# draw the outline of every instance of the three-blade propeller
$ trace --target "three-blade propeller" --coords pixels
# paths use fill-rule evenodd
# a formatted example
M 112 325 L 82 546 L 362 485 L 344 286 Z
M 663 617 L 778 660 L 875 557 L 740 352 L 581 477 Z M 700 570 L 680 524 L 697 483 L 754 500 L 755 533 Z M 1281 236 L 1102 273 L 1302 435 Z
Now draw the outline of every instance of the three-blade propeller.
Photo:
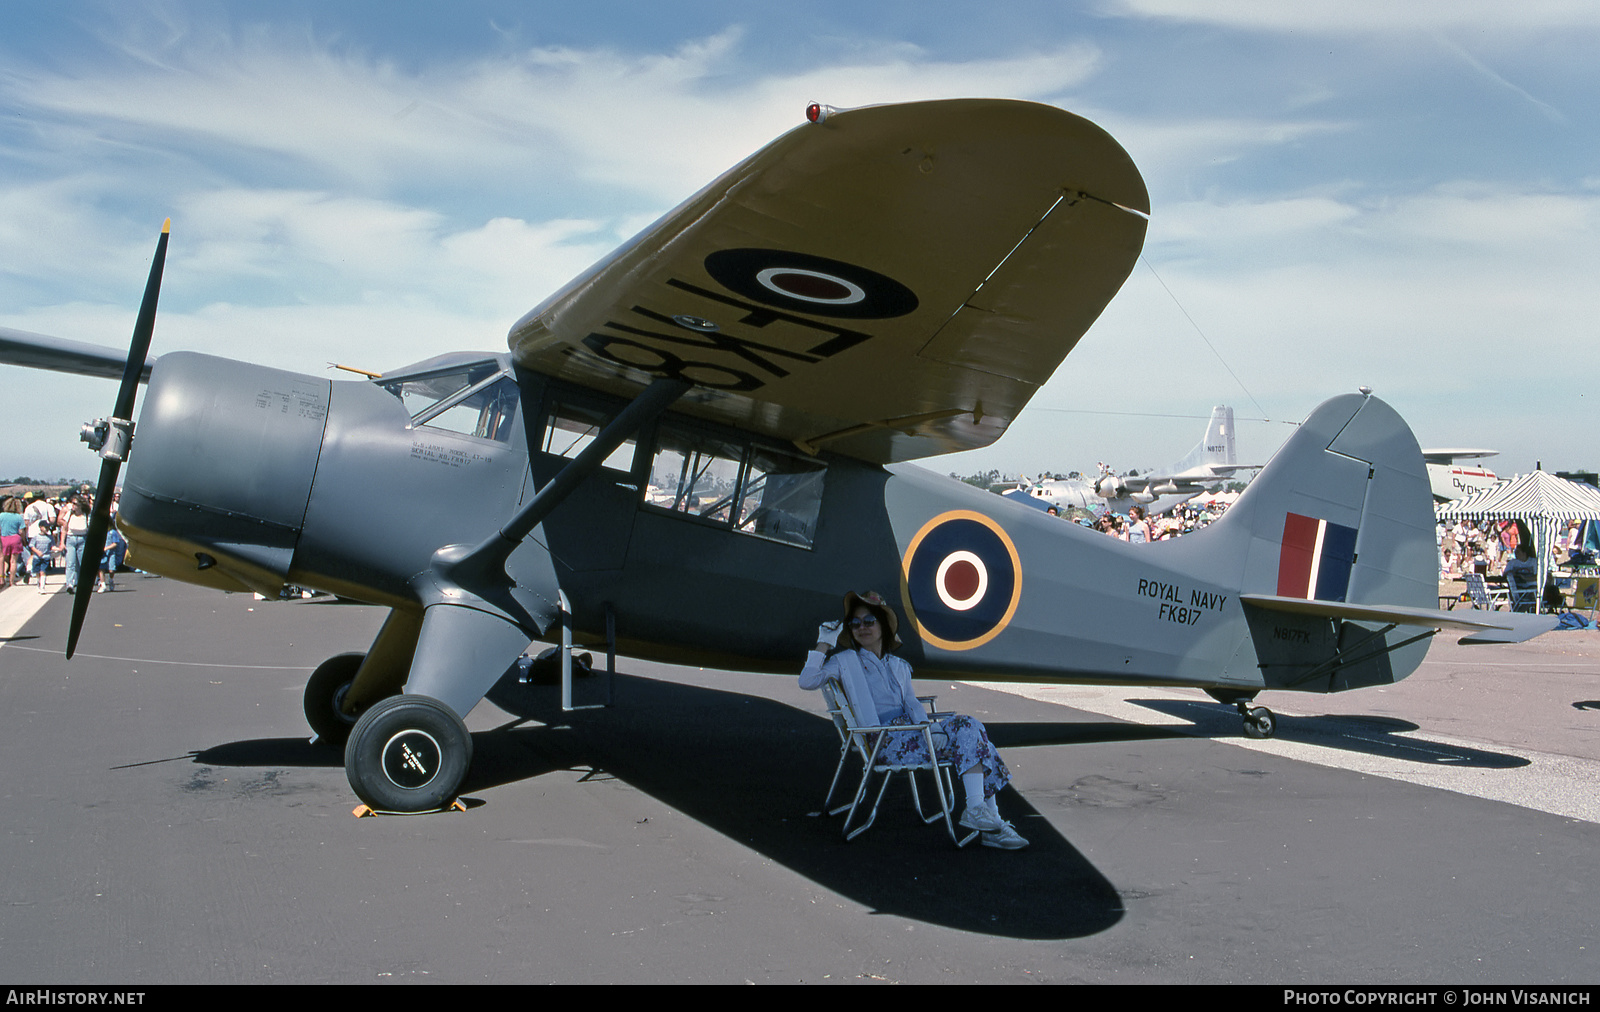
M 109 419 L 105 444 L 100 450 L 102 464 L 77 578 L 66 650 L 67 659 L 73 656 L 100 565 L 110 522 L 110 508 L 122 462 L 126 459 L 133 430 L 132 414 L 138 386 L 151 341 L 170 229 L 170 218 L 165 221 L 159 238 L 133 334 L 128 357 L 113 413 Z

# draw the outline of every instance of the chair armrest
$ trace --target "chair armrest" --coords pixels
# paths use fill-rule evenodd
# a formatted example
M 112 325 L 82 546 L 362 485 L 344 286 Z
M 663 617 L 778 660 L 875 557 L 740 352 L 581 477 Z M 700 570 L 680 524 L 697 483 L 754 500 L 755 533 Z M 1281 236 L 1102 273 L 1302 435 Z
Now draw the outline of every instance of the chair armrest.
M 921 730 L 931 728 L 938 722 L 935 721 L 882 725 L 860 725 L 852 728 L 852 732 L 867 733 L 886 731 L 909 730 Z
M 925 707 L 931 720 L 937 721 L 955 715 L 953 711 L 940 711 L 936 709 L 935 703 L 937 695 L 917 696 L 916 697 Z

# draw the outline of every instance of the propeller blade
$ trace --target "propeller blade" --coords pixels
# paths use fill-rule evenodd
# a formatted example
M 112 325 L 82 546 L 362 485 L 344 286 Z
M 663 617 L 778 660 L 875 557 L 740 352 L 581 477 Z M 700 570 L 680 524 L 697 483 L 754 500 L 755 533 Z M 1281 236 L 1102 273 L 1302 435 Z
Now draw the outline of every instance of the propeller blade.
M 110 438 L 101 453 L 103 461 L 78 572 L 66 649 L 68 660 L 74 654 L 103 553 L 110 520 L 110 507 L 121 465 L 127 454 L 132 431 L 132 414 L 141 375 L 151 342 L 170 232 L 169 217 L 163 224 L 131 340 L 129 354 L 110 423 Z
M 73 656 L 95 583 L 103 554 L 109 523 L 109 507 L 120 469 L 120 462 L 108 459 L 103 461 L 76 581 L 66 652 L 68 660 Z

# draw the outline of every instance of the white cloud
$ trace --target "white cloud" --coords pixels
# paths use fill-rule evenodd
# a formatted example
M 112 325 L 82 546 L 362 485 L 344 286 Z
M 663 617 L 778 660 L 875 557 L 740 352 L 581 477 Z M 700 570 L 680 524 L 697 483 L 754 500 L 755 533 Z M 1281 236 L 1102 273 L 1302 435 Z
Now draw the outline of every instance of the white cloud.
M 1521 192 L 1480 182 L 1464 182 L 1444 185 L 1400 204 L 1394 210 L 1396 229 L 1416 243 L 1444 244 L 1447 249 L 1489 251 L 1507 259 L 1534 256 L 1541 260 L 1600 254 L 1600 202 L 1592 195 L 1561 193 Z
M 1216 206 L 1186 205 L 1165 233 L 1154 227 L 1148 254 L 1172 292 L 1249 388 L 1274 413 L 1302 413 L 1319 396 L 1367 383 L 1402 406 L 1417 405 L 1435 430 L 1451 429 L 1439 419 L 1453 417 L 1461 435 L 1503 449 L 1514 466 L 1527 469 L 1536 457 L 1581 461 L 1591 452 L 1583 427 L 1570 425 L 1572 404 L 1538 394 L 1540 376 L 1587 376 L 1600 369 L 1600 349 L 1591 338 L 1600 300 L 1591 280 L 1600 273 L 1600 198 L 1458 183 L 1370 205 L 1323 197 Z M 1207 382 L 1222 396 L 1239 396 L 1229 375 L 1211 361 L 1181 313 L 1163 307 L 1166 296 L 1145 286 L 1136 306 L 1115 305 L 1089 340 L 1142 349 L 1142 379 L 1154 390 L 1190 391 Z M 1139 290 L 1137 273 L 1124 298 Z
M 1542 31 L 1567 27 L 1600 27 L 1600 8 L 1587 0 L 1528 0 L 1510 5 L 1499 0 L 1448 0 L 1444 2 L 1410 2 L 1389 0 L 1176 0 L 1107 0 L 1102 9 L 1120 15 L 1219 25 L 1248 30 L 1367 34 L 1403 31 L 1455 29 L 1490 30 L 1497 32 Z
M 98 52 L 11 66 L 0 80 L 0 111 L 28 127 L 30 148 L 5 133 L 7 164 L 26 168 L 0 187 L 0 244 L 29 252 L 0 265 L 0 323 L 114 346 L 126 340 L 160 215 L 174 213 L 174 242 L 156 349 L 191 348 L 309 372 L 331 357 L 379 370 L 455 348 L 501 349 L 509 323 L 640 227 L 799 119 L 808 99 L 842 105 L 989 94 L 1063 102 L 1105 126 L 1130 152 L 1158 194 L 1148 252 L 1160 275 L 1269 413 L 1300 417 L 1325 395 L 1364 382 L 1427 407 L 1426 418 L 1494 416 L 1494 431 L 1461 436 L 1496 446 L 1495 433 L 1541 429 L 1546 440 L 1568 438 L 1559 409 L 1525 398 L 1509 414 L 1496 399 L 1508 354 L 1552 350 L 1575 376 L 1597 367 L 1587 332 L 1600 307 L 1590 290 L 1600 270 L 1596 182 L 1575 193 L 1518 180 L 1472 179 L 1473 168 L 1393 141 L 1436 94 L 1406 108 L 1364 62 L 1379 46 L 1353 46 L 1306 78 L 1277 74 L 1281 53 L 1239 50 L 1244 78 L 1291 82 L 1255 103 L 1224 87 L 1202 90 L 1191 118 L 1175 118 L 1156 90 L 1129 104 L 1098 88 L 1112 65 L 1159 88 L 1192 89 L 1193 80 L 1139 64 L 1132 45 L 1117 51 L 1055 35 L 1031 50 L 974 62 L 933 55 L 908 43 L 851 41 L 847 54 L 797 70 L 750 67 L 745 35 L 733 29 L 653 53 L 549 45 L 479 58 L 405 62 L 279 30 L 203 34 L 173 23 L 158 40 L 127 42 L 123 60 Z M 1103 408 L 1195 411 L 1246 397 L 1143 266 L 1038 402 Z M 1539 30 L 1545 24 L 1593 25 L 1589 4 L 1496 8 L 1491 19 L 1474 5 L 1194 4 L 1128 0 L 1120 14 L 1304 34 Z M 1507 75 L 1455 45 L 1477 78 L 1546 109 L 1523 66 Z M 63 395 L 37 411 L 71 413 L 60 433 L 76 458 L 76 422 L 109 406 Z M 1147 447 L 1146 425 L 1121 419 L 1105 426 L 1104 437 Z M 1119 451 L 1079 439 L 1088 459 L 1028 459 L 1061 471 Z M 1086 437 L 1100 430 L 1052 415 L 1033 429 Z M 1410 42 L 1380 47 L 1383 67 L 1412 66 Z M 1338 169 L 1307 155 L 1339 134 Z M 1130 465 L 1170 457 L 1164 450 L 1122 453 Z M 0 380 L 33 393 L 35 383 L 3 369 Z M 1187 425 L 1168 437 L 1181 450 L 1194 440 Z M 1361 147 L 1385 129 L 1389 150 Z M 1101 109 L 1064 98 L 1094 93 Z
M 1200 242 L 1229 244 L 1243 241 L 1254 242 L 1287 235 L 1303 236 L 1310 231 L 1325 234 L 1325 230 L 1352 222 L 1360 213 L 1355 207 L 1330 197 L 1306 196 L 1264 201 L 1240 201 L 1224 204 L 1196 201 L 1166 206 L 1152 220 L 1146 248 L 1154 251 L 1165 243 Z
M 229 278 L 276 275 L 290 265 L 296 270 L 324 274 L 332 268 L 348 283 L 362 284 L 420 270 L 420 260 L 441 223 L 439 214 L 377 200 L 336 196 L 312 191 L 236 189 L 199 193 L 184 201 L 186 213 L 179 220 L 193 271 Z
M 1199 117 L 1179 120 L 1173 119 L 1133 117 L 1111 110 L 1079 110 L 1074 110 L 1095 121 L 1114 135 L 1140 168 L 1154 194 L 1163 188 L 1184 193 L 1188 188 L 1184 181 L 1192 175 L 1215 166 L 1236 162 L 1280 148 L 1302 144 L 1324 136 L 1351 131 L 1353 124 L 1339 120 L 1293 118 L 1287 119 Z
M 256 151 L 282 156 L 362 186 L 387 188 L 418 180 L 571 176 L 593 183 L 619 185 L 675 203 L 782 130 L 800 124 L 805 103 L 814 98 L 842 106 L 978 94 L 1035 97 L 1052 95 L 1083 81 L 1096 66 L 1097 52 L 1090 46 L 1069 45 L 996 61 L 936 61 L 905 45 L 855 57 L 851 63 L 731 82 L 724 74 L 735 60 L 741 32 L 732 29 L 661 55 L 551 47 L 406 71 L 387 61 L 310 44 L 305 38 L 267 33 L 184 35 L 127 63 L 77 67 L 71 74 L 19 67 L 4 89 L 8 103 L 141 144 L 172 136 L 182 145 L 203 147 L 218 167 Z M 56 125 L 56 140 L 65 147 L 103 143 L 70 125 Z

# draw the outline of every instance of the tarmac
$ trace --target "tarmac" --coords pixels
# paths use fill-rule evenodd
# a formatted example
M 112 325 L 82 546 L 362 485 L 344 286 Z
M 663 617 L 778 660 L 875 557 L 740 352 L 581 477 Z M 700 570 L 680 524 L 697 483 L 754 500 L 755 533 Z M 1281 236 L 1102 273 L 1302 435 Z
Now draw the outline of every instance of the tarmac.
M 1015 775 L 1000 807 L 1033 844 L 1020 852 L 954 848 L 941 828 L 916 821 L 902 786 L 891 788 L 876 826 L 850 844 L 820 808 L 839 750 L 818 698 L 789 678 L 621 661 L 614 708 L 562 713 L 553 688 L 503 684 L 469 716 L 476 754 L 460 813 L 358 819 L 339 751 L 309 744 L 300 695 L 312 667 L 333 653 L 366 648 L 384 616 L 371 607 L 258 601 L 131 573 L 93 601 L 76 659 L 62 658 L 69 599 L 24 587 L 0 591 L 0 978 L 17 984 L 314 983 L 885 983 L 1594 984 L 1600 977 L 1595 858 L 1600 840 L 1600 633 L 1556 632 L 1519 646 L 1463 647 L 1438 639 L 1418 673 L 1396 685 L 1333 696 L 1264 693 L 1280 728 L 1269 742 L 1244 739 L 1237 714 L 1191 690 L 921 682 L 941 706 L 982 718 Z

